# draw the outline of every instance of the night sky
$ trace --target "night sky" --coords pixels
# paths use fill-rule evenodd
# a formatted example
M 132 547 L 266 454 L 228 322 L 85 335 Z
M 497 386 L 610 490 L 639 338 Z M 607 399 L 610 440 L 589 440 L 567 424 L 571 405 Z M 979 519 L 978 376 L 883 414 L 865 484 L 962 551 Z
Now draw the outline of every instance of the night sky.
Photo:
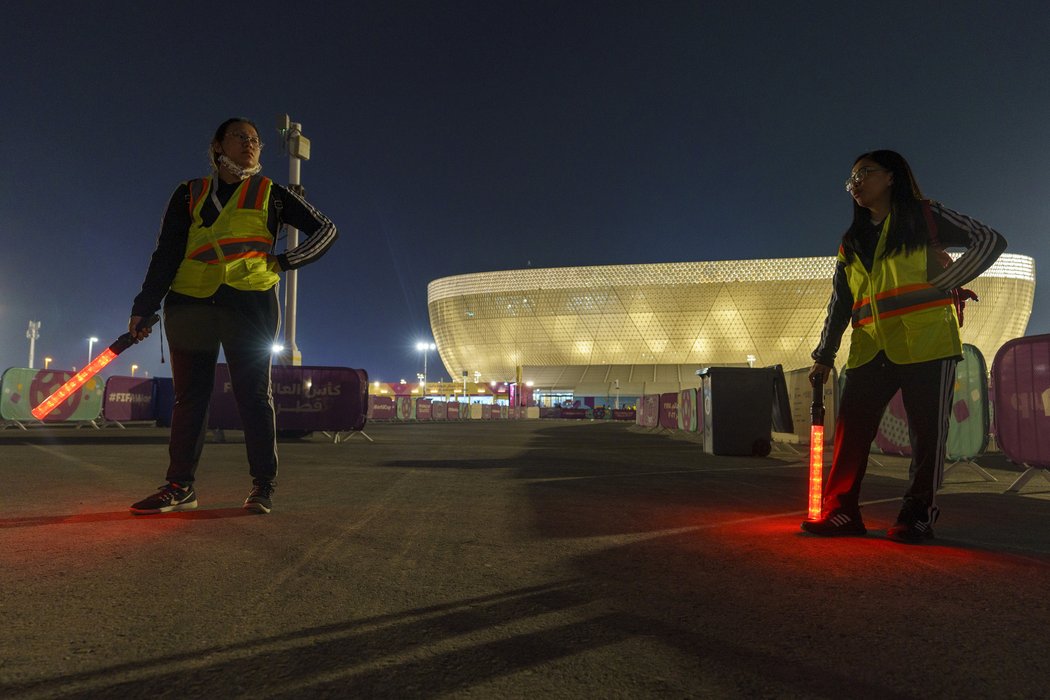
M 907 156 L 926 195 L 992 225 L 1009 240 L 1009 251 L 1047 260 L 1050 213 L 1050 13 L 1043 2 L 544 2 L 50 3 L 16 0 L 4 3 L 0 213 L 0 370 L 28 363 L 27 322 L 42 322 L 35 364 L 51 355 L 54 367 L 84 366 L 92 334 L 106 344 L 123 331 L 157 237 L 161 215 L 178 181 L 207 174 L 207 144 L 217 124 L 230 115 L 247 115 L 261 126 L 264 174 L 286 184 L 289 169 L 275 130 L 277 114 L 289 113 L 312 141 L 312 157 L 301 169 L 308 199 L 337 223 L 341 237 L 323 260 L 299 272 L 298 341 L 305 364 L 359 367 L 381 382 L 415 377 L 423 361 L 414 344 L 430 337 L 425 288 L 435 277 L 512 268 L 833 255 L 852 208 L 842 184 L 856 155 L 872 148 L 893 148 Z M 155 336 L 116 361 L 112 373 L 127 374 L 132 361 L 152 375 L 171 375 Z M 1039 286 L 1028 333 L 1050 333 L 1050 292 Z M 432 353 L 429 377 L 445 374 Z

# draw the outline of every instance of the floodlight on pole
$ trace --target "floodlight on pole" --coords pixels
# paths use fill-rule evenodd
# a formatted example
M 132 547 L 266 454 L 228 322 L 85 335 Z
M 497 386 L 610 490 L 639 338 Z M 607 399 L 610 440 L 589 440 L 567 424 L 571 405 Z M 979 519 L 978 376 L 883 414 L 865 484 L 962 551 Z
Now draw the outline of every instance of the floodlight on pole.
M 425 389 L 427 381 L 427 359 L 429 351 L 436 349 L 436 345 L 431 342 L 421 342 L 416 343 L 416 349 L 423 353 L 423 369 L 422 382 Z
M 289 190 L 301 196 L 303 192 L 300 178 L 301 170 L 301 161 L 310 160 L 310 141 L 302 133 L 302 125 L 292 121 L 288 113 L 278 117 L 278 129 L 283 145 L 289 156 Z M 284 345 L 287 350 L 289 364 L 297 366 L 302 364 L 301 354 L 296 342 L 297 320 L 297 270 L 290 270 L 286 272 L 285 285 L 285 304 L 284 315 L 285 337 Z M 292 249 L 299 244 L 299 230 L 289 226 L 287 232 L 286 249 Z
M 48 369 L 50 364 L 53 360 L 53 358 L 49 357 L 45 357 L 44 360 L 45 361 L 45 365 L 44 369 L 46 370 Z
M 93 347 L 94 343 L 98 342 L 100 340 L 96 337 L 88 337 L 89 344 L 88 361 L 89 364 L 92 360 L 93 356 Z
M 134 377 L 135 375 L 136 370 L 138 369 L 138 365 L 136 364 L 132 364 L 130 370 L 131 368 L 131 376 Z

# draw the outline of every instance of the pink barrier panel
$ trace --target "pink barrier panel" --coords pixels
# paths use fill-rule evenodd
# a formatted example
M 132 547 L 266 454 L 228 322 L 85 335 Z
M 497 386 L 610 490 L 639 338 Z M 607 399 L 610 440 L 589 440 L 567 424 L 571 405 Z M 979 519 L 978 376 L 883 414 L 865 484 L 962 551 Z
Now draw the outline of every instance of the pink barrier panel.
M 903 401 L 902 394 L 899 390 L 891 400 L 886 409 L 881 420 L 874 442 L 875 446 L 883 453 L 911 457 L 911 450 L 908 421 Z
M 659 413 L 660 395 L 644 395 L 639 402 L 639 409 L 638 424 L 644 427 L 657 427 L 659 424 Z
M 432 419 L 436 421 L 443 421 L 447 420 L 447 410 L 448 404 L 445 402 L 432 402 L 431 407 L 432 415 Z
M 659 395 L 659 407 L 658 420 L 660 427 L 678 430 L 678 392 L 672 392 Z
M 582 408 L 561 408 L 559 417 L 565 419 L 585 419 L 587 416 L 587 410 Z
M 1039 468 L 1050 466 L 1050 335 L 1039 335 L 1011 340 L 1001 347 L 994 359 L 992 369 L 993 400 L 997 441 L 1004 454 L 1013 462 Z
M 151 421 L 156 419 L 156 409 L 154 397 L 154 381 L 148 378 L 124 377 L 114 376 L 106 379 L 103 402 L 103 417 L 108 421 Z
M 635 421 L 637 417 L 637 411 L 634 409 L 611 409 L 611 418 L 614 420 L 631 421 Z
M 369 417 L 373 420 L 394 420 L 396 417 L 396 403 L 393 397 L 379 397 L 369 396 Z
M 446 412 L 446 420 L 458 420 L 461 418 L 460 403 L 456 402 L 447 403 Z
M 489 404 L 484 404 L 486 405 L 482 405 L 482 419 L 487 420 L 491 420 L 493 417 L 493 406 Z
M 421 421 L 431 421 L 433 416 L 432 409 L 432 403 L 427 399 L 418 398 L 415 402 L 415 419 Z

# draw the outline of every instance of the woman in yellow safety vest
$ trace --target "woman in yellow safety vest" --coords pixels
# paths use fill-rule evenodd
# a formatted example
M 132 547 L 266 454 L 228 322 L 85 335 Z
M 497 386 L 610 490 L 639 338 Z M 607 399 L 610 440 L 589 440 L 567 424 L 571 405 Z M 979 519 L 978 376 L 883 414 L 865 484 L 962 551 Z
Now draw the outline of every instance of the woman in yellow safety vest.
M 278 273 L 307 265 L 323 256 L 337 237 L 336 227 L 298 193 L 282 187 L 260 174 L 259 158 L 263 145 L 254 122 L 237 116 L 221 123 L 210 143 L 211 175 L 181 183 L 170 200 L 146 277 L 132 307 L 129 329 L 140 340 L 151 332 L 136 327 L 164 303 L 164 325 L 170 349 L 175 398 L 169 447 L 170 460 L 165 483 L 157 492 L 130 506 L 137 515 L 196 509 L 195 475 L 203 446 L 218 354 L 221 345 L 229 367 L 232 388 L 241 414 L 252 486 L 243 508 L 269 514 L 277 475 L 275 415 L 270 382 L 271 355 L 279 324 Z M 295 247 L 278 254 L 273 250 L 277 234 L 284 222 L 302 231 L 306 238 Z
M 970 293 L 960 287 L 978 276 L 994 263 L 1006 246 L 1006 240 L 990 227 L 924 198 L 906 160 L 895 151 L 879 150 L 862 154 L 855 161 L 845 187 L 853 199 L 853 221 L 841 240 L 828 311 L 810 375 L 811 382 L 828 382 L 845 326 L 853 327 L 836 425 L 833 463 L 824 487 L 821 518 L 802 523 L 803 530 L 818 535 L 862 535 L 867 532 L 860 513 L 859 494 L 873 441 L 887 404 L 900 389 L 909 420 L 912 447 L 911 480 L 895 523 L 887 531 L 888 538 L 903 542 L 919 542 L 933 537 L 933 525 L 939 513 L 934 496 L 941 482 L 957 361 L 961 358 L 960 324 L 962 303 Z M 953 264 L 944 252 L 945 247 L 966 248 Z

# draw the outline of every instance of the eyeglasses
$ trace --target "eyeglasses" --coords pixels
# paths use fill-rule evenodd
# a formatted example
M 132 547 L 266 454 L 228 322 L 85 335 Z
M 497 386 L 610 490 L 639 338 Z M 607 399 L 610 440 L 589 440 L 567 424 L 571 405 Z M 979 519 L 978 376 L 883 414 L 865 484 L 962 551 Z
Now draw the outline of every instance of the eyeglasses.
M 864 167 L 859 169 L 845 180 L 845 189 L 850 192 L 852 192 L 853 188 L 861 184 L 868 175 L 875 172 L 889 172 L 885 169 L 868 167 Z
M 235 137 L 239 139 L 242 144 L 247 144 L 262 149 L 264 145 L 258 137 L 247 133 L 239 132 L 232 132 L 227 134 L 227 137 Z

